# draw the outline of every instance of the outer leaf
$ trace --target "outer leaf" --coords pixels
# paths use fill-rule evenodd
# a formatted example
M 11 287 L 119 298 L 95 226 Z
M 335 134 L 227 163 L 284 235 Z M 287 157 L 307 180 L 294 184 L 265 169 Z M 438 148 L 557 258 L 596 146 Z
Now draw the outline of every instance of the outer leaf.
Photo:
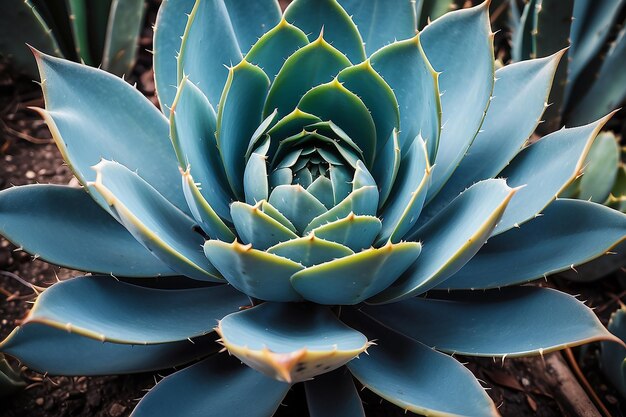
M 494 417 L 499 416 L 495 406 L 470 371 L 454 359 L 413 340 L 392 331 L 367 319 L 360 313 L 352 313 L 352 317 L 348 322 L 357 324 L 370 337 L 375 338 L 377 346 L 368 351 L 369 355 L 350 362 L 348 367 L 352 373 L 364 386 L 383 398 L 406 410 L 423 415 Z
M 220 355 L 214 355 L 194 365 L 170 375 L 158 383 L 140 402 L 132 413 L 132 417 L 167 417 L 177 415 L 191 416 L 200 415 L 207 417 L 220 417 L 235 412 L 252 417 L 266 417 L 274 414 L 291 385 L 278 382 L 262 375 L 246 366 L 241 365 L 237 360 Z M 242 401 L 242 395 L 259 396 L 255 401 Z
M 239 0 L 222 0 L 227 10 L 229 19 L 236 36 L 241 51 L 245 54 L 259 38 L 273 27 L 278 24 L 281 18 L 281 10 L 278 1 L 274 0 L 259 0 L 252 2 L 247 2 L 243 3 Z
M 212 337 L 197 338 L 193 343 L 187 340 L 180 342 L 152 345 L 134 345 L 106 343 L 38 323 L 29 323 L 14 330 L 0 345 L 1 351 L 17 358 L 25 365 L 38 372 L 56 375 L 111 375 L 127 373 L 138 373 L 180 366 L 215 352 L 217 345 Z
M 7 238 L 26 251 L 40 257 L 49 262 L 69 268 L 123 276 L 140 276 L 173 275 L 173 271 L 150 253 L 131 236 L 129 232 L 92 200 L 84 190 L 61 186 L 45 185 L 31 185 L 8 189 L 0 192 L 0 232 Z
M 573 266 L 587 262 L 603 254 L 626 239 L 626 215 L 598 204 L 577 200 L 559 199 L 549 205 L 540 216 L 516 228 L 491 238 L 475 257 L 456 274 L 440 285 L 444 288 L 493 288 L 515 284 L 543 277 L 553 273 L 569 269 Z
M 4 355 L 0 354 L 0 398 L 5 397 L 22 388 L 26 386 L 26 384 L 22 379 L 19 373 L 14 370 L 5 359 Z
M 433 162 L 437 152 L 441 122 L 441 106 L 438 79 L 438 75 L 432 67 L 422 47 L 419 35 L 409 40 L 394 43 L 383 48 L 375 53 L 370 59 L 373 66 L 393 90 L 399 104 L 400 118 L 400 130 L 399 143 L 403 153 L 407 151 L 412 142 L 420 133 L 427 143 L 430 162 Z
M 365 417 L 362 403 L 349 371 L 343 367 L 334 371 L 321 375 L 310 381 L 305 382 L 305 387 L 308 409 L 311 417 Z
M 425 220 L 431 217 L 466 188 L 476 182 L 496 176 L 517 154 L 537 127 L 545 108 L 555 72 L 563 52 L 560 52 L 550 57 L 524 61 L 508 65 L 496 71 L 496 81 L 492 100 L 481 130 L 458 167 L 443 188 L 429 205 L 423 216 Z M 523 107 L 523 112 L 513 111 Z
M 129 74 L 135 62 L 140 32 L 143 26 L 143 19 L 145 8 L 145 4 L 143 0 L 136 0 L 132 1 L 124 0 L 113 0 L 108 18 L 106 35 L 102 60 L 102 68 L 117 75 Z
M 475 356 L 500 357 L 536 355 L 600 340 L 617 340 L 604 327 L 593 312 L 577 299 L 562 292 L 546 288 L 520 286 L 493 291 L 464 293 L 458 299 L 444 300 L 416 298 L 380 307 L 365 307 L 364 312 L 380 323 L 406 336 L 447 353 Z
M 482 123 L 488 107 L 494 83 L 493 35 L 491 32 L 488 13 L 489 2 L 485 2 L 478 6 L 448 13 L 425 28 L 421 35 L 422 42 L 428 59 L 436 70 L 441 72 L 439 79 L 440 90 L 445 92 L 441 98 L 443 126 L 435 163 L 439 168 L 433 172 L 432 186 L 429 190 L 429 199 L 436 194 L 450 177 L 472 143 Z M 466 87 L 471 85 L 471 91 Z
M 609 379 L 622 395 L 626 397 L 626 348 L 615 343 L 607 342 L 603 342 L 601 346 L 600 358 L 602 369 Z M 611 315 L 608 325 L 608 330 L 618 337 L 623 341 L 626 340 L 626 326 L 624 322 L 626 311 L 623 306 Z
M 284 18 L 307 33 L 310 41 L 314 40 L 316 35 L 323 29 L 325 33 L 325 38 L 350 59 L 354 63 L 358 63 L 366 59 L 362 38 L 352 19 L 336 0 L 295 0 L 285 9 Z
M 195 224 L 192 220 L 170 203 L 140 177 L 123 166 L 113 162 L 103 161 L 95 167 L 97 174 L 96 182 L 90 184 L 94 192 L 96 192 L 107 202 L 118 219 L 131 233 L 136 239 L 174 270 L 195 279 L 206 281 L 221 282 L 216 270 L 208 263 L 202 254 L 201 248 L 204 238 L 194 231 Z
M 128 284 L 109 276 L 84 276 L 60 282 L 45 290 L 39 297 L 23 323 L 38 323 L 103 342 L 137 345 L 158 344 L 181 341 L 203 336 L 213 331 L 214 323 L 225 315 L 238 310 L 242 306 L 248 305 L 249 301 L 246 296 L 227 285 L 179 290 L 159 290 Z
M 103 71 L 37 53 L 47 111 L 41 111 L 64 158 L 80 181 L 84 184 L 95 179 L 95 172 L 90 168 L 102 159 L 114 160 L 136 172 L 179 209 L 188 212 L 188 208 L 182 192 L 176 161 L 169 139 L 167 120 L 158 111 L 141 93 L 120 79 Z M 98 203 L 108 211 L 107 204 L 96 196 Z
M 416 13 L 413 2 L 409 0 L 374 0 L 370 1 L 352 0 L 338 0 L 355 22 L 363 38 L 367 54 L 370 55 L 382 47 L 397 40 L 407 39 L 414 36 L 417 28 Z
M 265 118 L 277 108 L 279 118 L 284 118 L 295 109 L 302 96 L 309 90 L 318 85 L 329 81 L 343 69 L 350 66 L 350 61 L 326 41 L 321 33 L 319 38 L 315 41 L 297 51 L 288 58 L 277 75 L 270 89 L 263 113 Z M 292 135 L 272 135 L 271 129 L 269 134 L 279 140 Z M 300 120 L 302 115 L 295 113 L 294 117 Z M 293 134 L 300 132 L 303 128 L 299 126 Z
M 504 180 L 491 179 L 475 184 L 458 197 L 420 230 L 416 236 L 425 244 L 419 261 L 411 266 L 398 281 L 382 293 L 372 299 L 372 303 L 385 303 L 402 300 L 424 292 L 444 281 L 456 272 L 472 258 L 488 239 L 516 191 L 508 187 Z
M 291 383 L 306 380 L 323 373 L 336 369 L 360 354 L 370 345 L 363 334 L 345 325 L 326 307 L 307 304 L 265 303 L 256 307 L 226 316 L 219 323 L 217 330 L 225 347 L 242 361 L 260 372 L 279 380 Z
M 394 245 L 390 244 L 378 249 L 371 249 L 310 267 L 294 274 L 291 280 L 293 287 L 306 299 L 319 304 L 336 305 L 352 305 L 357 304 L 379 293 L 391 285 L 409 266 L 415 262 L 421 251 L 421 245 L 416 242 L 404 242 Z
M 304 268 L 301 264 L 279 256 L 253 249 L 248 245 L 244 246 L 235 241 L 231 244 L 214 240 L 208 240 L 204 246 L 205 254 L 231 285 L 249 296 L 263 300 L 280 302 L 301 301 L 301 297 L 292 287 L 289 280 L 294 273 Z
M 170 117 L 170 135 L 178 160 L 180 168 L 184 171 L 188 171 L 199 184 L 199 191 L 206 204 L 223 219 L 230 220 L 229 204 L 232 198 L 232 192 L 228 186 L 222 160 L 217 145 L 215 134 L 217 127 L 215 111 L 204 95 L 186 76 L 181 82 L 172 106 Z M 185 198 L 194 213 L 193 207 L 199 205 L 194 203 L 194 199 Z M 198 222 L 202 220 L 194 216 Z
M 163 0 L 159 8 L 154 28 L 154 40 L 153 63 L 156 89 L 161 109 L 165 115 L 169 117 L 169 107 L 174 100 L 178 83 L 177 70 L 177 55 L 180 49 L 181 39 L 187 23 L 186 15 L 191 13 L 196 0 Z
M 220 102 L 217 121 L 217 141 L 228 181 L 234 193 L 241 200 L 243 196 L 243 177 L 245 165 L 244 157 L 249 142 L 262 120 L 262 111 L 269 84 L 269 80 L 266 74 L 258 67 L 244 60 L 236 66 L 230 69 L 228 78 Z
M 604 203 L 609 196 L 617 178 L 618 169 L 621 151 L 619 147 L 619 141 L 613 133 L 609 132 L 602 132 L 596 138 L 587 156 L 586 165 L 584 169 L 584 174 L 580 182 L 580 193 L 578 198 L 585 200 L 589 200 L 600 203 Z
M 612 115 L 611 114 L 587 126 L 567 129 L 563 129 L 546 136 L 525 149 L 516 156 L 508 167 L 501 172 L 500 176 L 507 178 L 507 183 L 514 187 L 524 186 L 514 198 L 499 224 L 494 231 L 494 235 L 501 233 L 532 218 L 545 207 L 578 176 L 582 169 L 585 158 L 597 134 Z

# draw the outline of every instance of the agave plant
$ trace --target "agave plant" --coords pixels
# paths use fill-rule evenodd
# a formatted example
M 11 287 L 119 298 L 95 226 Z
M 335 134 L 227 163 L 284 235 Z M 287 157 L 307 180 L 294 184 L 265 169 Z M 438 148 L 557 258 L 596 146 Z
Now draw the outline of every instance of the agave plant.
M 75 61 L 81 61 L 89 65 L 98 66 L 117 75 L 128 74 L 135 62 L 139 34 L 143 24 L 144 0 L 4 0 L 0 10 L 0 56 L 8 60 L 15 71 L 31 76 L 37 75 L 37 69 L 26 45 L 27 43 L 43 51 Z
M 411 1 L 294 0 L 282 15 L 275 0 L 248 3 L 220 0 L 164 1 L 158 16 L 155 35 L 155 75 L 165 117 L 129 84 L 102 71 L 36 52 L 47 108 L 41 111 L 64 157 L 85 188 L 43 185 L 17 187 L 0 192 L 0 230 L 12 243 L 50 262 L 94 274 L 59 282 L 43 292 L 21 326 L 0 344 L 0 350 L 42 373 L 69 375 L 96 375 L 152 371 L 176 366 L 179 370 L 161 381 L 140 401 L 132 416 L 272 415 L 294 383 L 304 383 L 311 416 L 362 416 L 364 412 L 354 380 L 403 409 L 422 414 L 496 416 L 496 408 L 474 376 L 449 354 L 497 357 L 535 355 L 596 340 L 620 341 L 604 329 L 591 310 L 573 297 L 551 289 L 518 285 L 599 256 L 626 237 L 626 215 L 592 202 L 554 198 L 579 175 L 588 150 L 608 117 L 581 127 L 561 130 L 525 146 L 541 117 L 561 53 L 495 70 L 488 3 L 447 14 L 416 34 L 415 10 Z

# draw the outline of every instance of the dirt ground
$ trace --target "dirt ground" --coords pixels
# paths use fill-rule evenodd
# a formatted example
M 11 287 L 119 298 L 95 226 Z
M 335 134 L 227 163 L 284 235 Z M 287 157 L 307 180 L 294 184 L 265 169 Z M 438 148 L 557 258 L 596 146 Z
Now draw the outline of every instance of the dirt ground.
M 44 376 L 23 368 L 28 387 L 10 398 L 0 400 L 0 417 L 128 417 L 140 397 L 155 384 L 158 376 L 151 373 L 125 376 L 99 377 L 58 377 Z M 48 130 L 37 115 L 25 108 L 30 105 L 43 106 L 40 94 L 24 82 L 15 83 L 0 76 L 0 189 L 31 183 L 46 183 L 78 185 L 56 148 L 51 142 Z M 503 416 L 518 417 L 526 416 L 555 417 L 568 415 L 568 407 L 558 395 L 558 387 L 540 370 L 548 368 L 543 358 L 507 359 L 504 363 L 485 359 L 458 358 L 480 379 Z M 0 339 L 6 336 L 26 314 L 33 298 L 32 290 L 17 281 L 15 275 L 39 286 L 48 286 L 57 280 L 79 275 L 81 272 L 59 268 L 35 259 L 16 248 L 4 239 L 0 237 Z M 606 325 L 611 312 L 617 308 L 619 299 L 625 302 L 626 273 L 619 271 L 603 280 L 589 284 L 576 284 L 557 278 L 551 278 L 549 284 L 586 300 Z M 597 357 L 598 346 L 593 344 L 584 349 L 575 349 L 573 353 L 578 359 L 584 375 L 614 417 L 626 416 L 626 410 L 615 391 L 600 372 Z M 131 82 L 136 81 L 140 90 L 155 102 L 151 68 L 151 57 L 145 50 L 151 49 L 151 23 L 156 9 L 153 4 L 148 14 L 146 28 L 142 36 L 141 54 Z M 368 391 L 362 391 L 368 417 L 404 416 L 404 411 L 382 400 Z M 280 417 L 307 415 L 303 389 L 297 385 L 291 391 L 276 415 Z

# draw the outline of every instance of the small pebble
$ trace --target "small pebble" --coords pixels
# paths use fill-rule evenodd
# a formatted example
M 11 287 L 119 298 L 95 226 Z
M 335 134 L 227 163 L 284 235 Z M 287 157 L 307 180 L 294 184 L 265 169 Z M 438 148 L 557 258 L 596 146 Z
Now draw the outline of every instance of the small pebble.
M 120 404 L 116 403 L 115 403 L 110 407 L 109 411 L 109 415 L 112 417 L 120 417 L 125 412 L 126 408 L 126 407 Z
M 25 173 L 25 177 L 28 179 L 34 179 L 36 177 L 36 173 L 34 171 L 30 170 Z
M 44 398 L 40 397 L 36 399 L 35 402 L 38 406 L 40 406 L 44 405 Z

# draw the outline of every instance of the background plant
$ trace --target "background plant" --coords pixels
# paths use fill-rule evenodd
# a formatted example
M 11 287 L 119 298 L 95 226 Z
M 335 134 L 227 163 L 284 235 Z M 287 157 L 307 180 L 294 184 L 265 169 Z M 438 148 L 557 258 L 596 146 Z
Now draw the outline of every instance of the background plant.
M 144 0 L 4 0 L 0 16 L 0 56 L 9 61 L 14 71 L 30 76 L 37 75 L 37 69 L 26 44 L 53 55 L 99 67 L 118 75 L 128 74 L 134 65 L 140 31 L 143 25 L 143 16 L 145 8 Z

